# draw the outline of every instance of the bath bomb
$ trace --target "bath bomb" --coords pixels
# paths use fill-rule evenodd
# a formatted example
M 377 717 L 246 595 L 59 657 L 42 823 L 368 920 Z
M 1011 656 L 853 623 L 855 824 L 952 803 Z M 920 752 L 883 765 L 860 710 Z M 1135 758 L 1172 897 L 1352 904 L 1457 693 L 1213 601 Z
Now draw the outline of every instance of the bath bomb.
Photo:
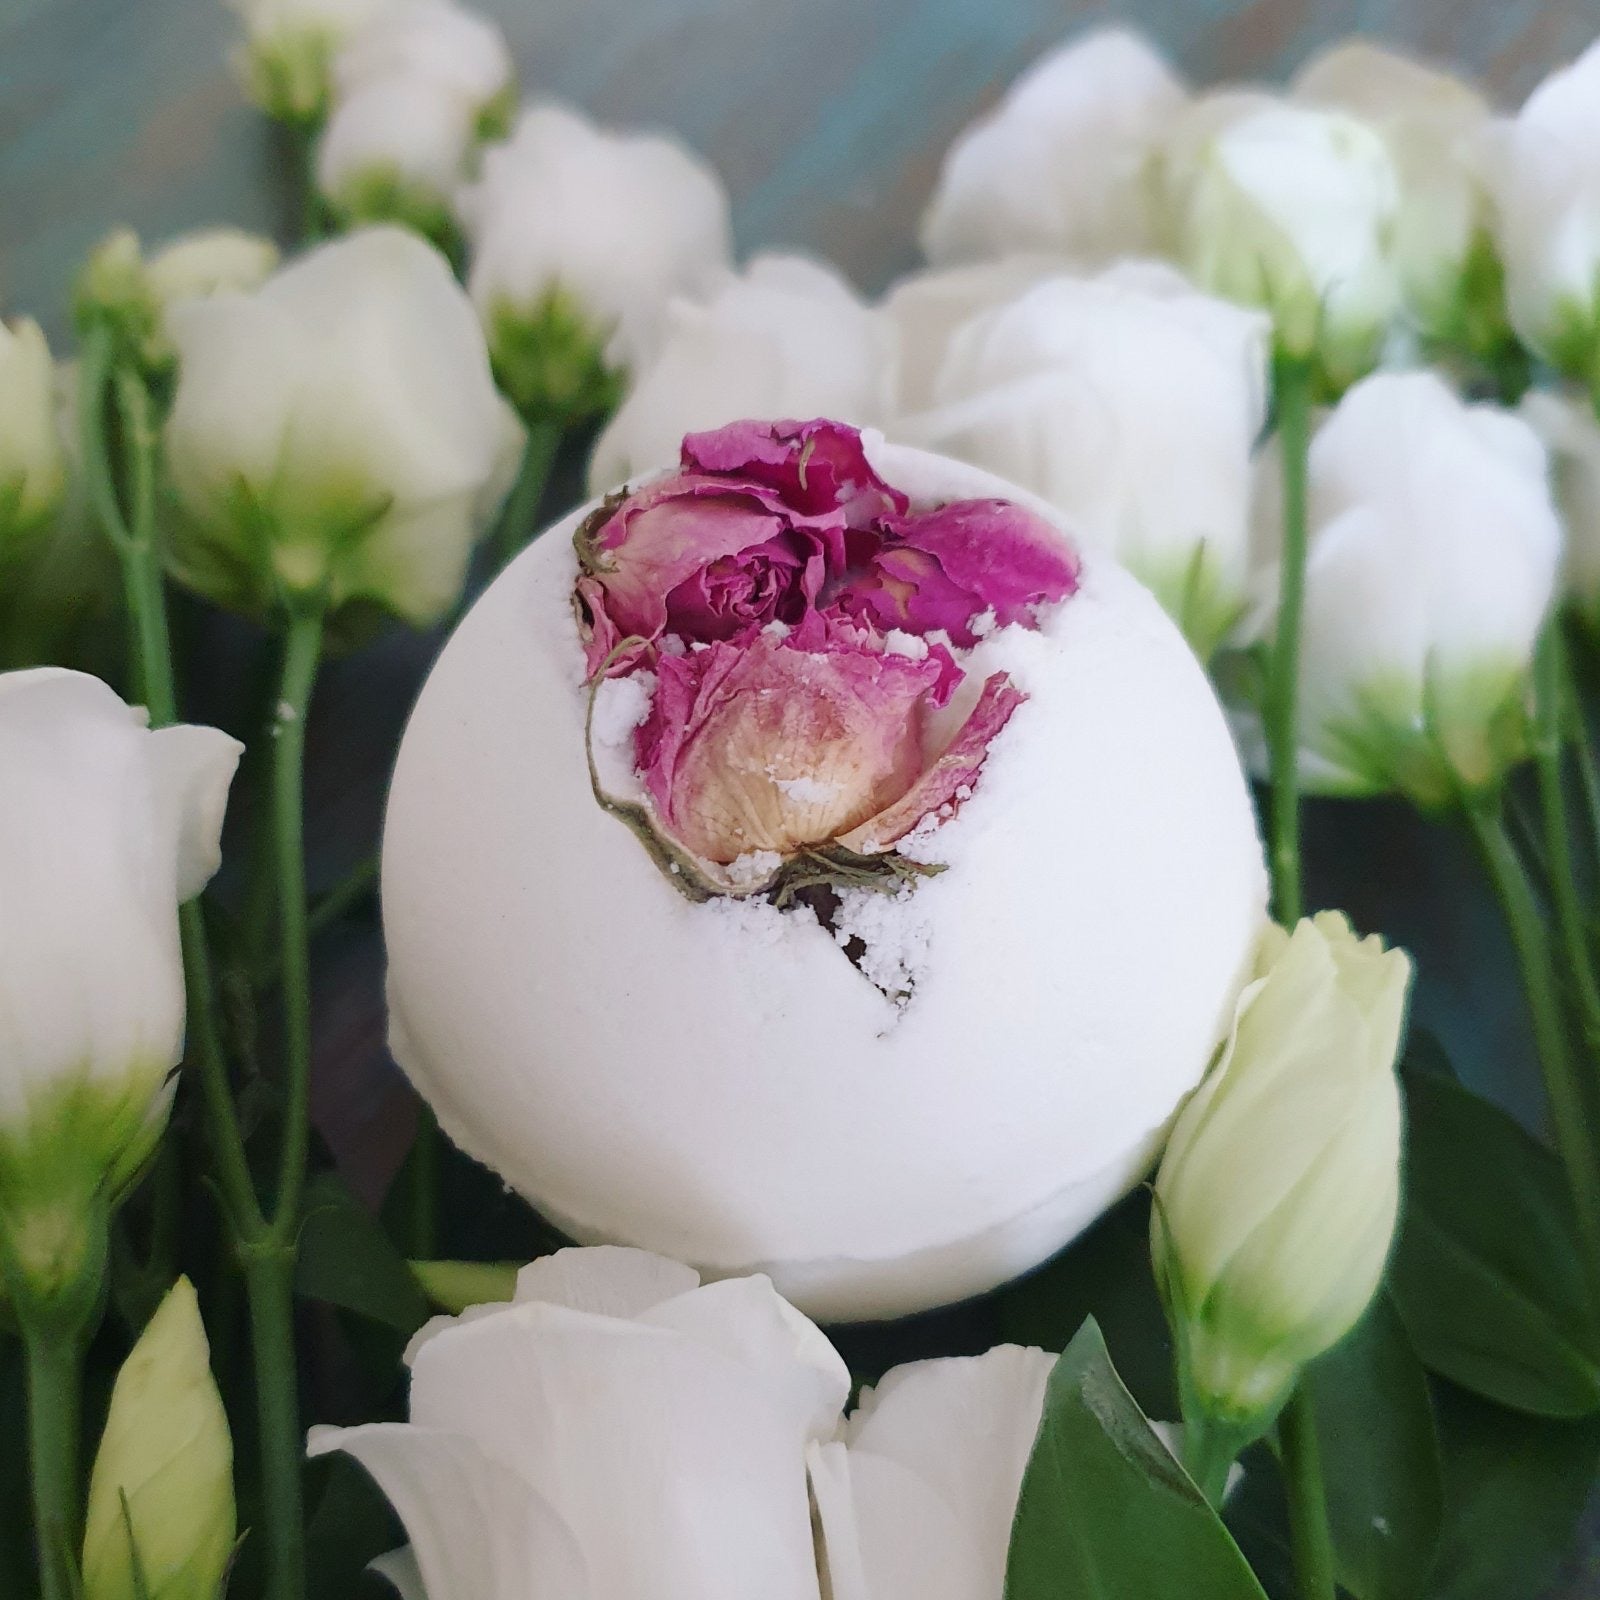
M 1266 874 L 1250 797 L 1227 726 L 1204 672 L 1155 600 L 1111 560 L 1081 547 L 1078 589 L 1031 628 L 996 627 L 961 657 L 971 682 L 1003 670 L 1027 696 L 992 742 L 978 781 L 947 820 L 928 822 L 901 848 L 943 870 L 894 895 L 847 889 L 831 920 L 757 896 L 688 900 L 629 829 L 595 800 L 587 758 L 585 661 L 572 599 L 580 568 L 572 539 L 588 506 L 546 531 L 492 583 L 447 644 L 421 694 L 399 753 L 385 827 L 381 880 L 393 1053 L 450 1136 L 580 1243 L 624 1242 L 679 1259 L 710 1275 L 766 1271 L 789 1300 L 821 1320 L 891 1318 L 984 1292 L 1046 1260 L 1148 1172 L 1174 1110 L 1207 1070 L 1265 922 Z M 1050 508 L 980 470 L 866 436 L 871 465 L 918 508 L 991 495 L 1019 501 L 1073 536 Z M 648 698 L 637 682 L 606 683 L 589 733 L 613 766 Z

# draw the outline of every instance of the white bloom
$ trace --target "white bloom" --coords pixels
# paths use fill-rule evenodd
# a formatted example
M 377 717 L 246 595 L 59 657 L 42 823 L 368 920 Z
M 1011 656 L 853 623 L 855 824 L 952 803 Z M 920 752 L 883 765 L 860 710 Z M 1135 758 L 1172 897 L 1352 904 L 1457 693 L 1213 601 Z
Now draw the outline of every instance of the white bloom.
M 1507 271 L 1507 290 L 1513 324 L 1527 345 L 1584 383 L 1593 384 L 1600 339 L 1600 44 L 1598 40 L 1575 62 L 1550 74 L 1500 132 L 1491 167 L 1499 218 L 1498 241 Z
M 255 101 L 272 116 L 288 122 L 313 124 L 324 115 L 330 93 L 332 60 L 342 45 L 370 20 L 380 14 L 393 0 L 228 0 L 245 24 L 246 40 L 240 59 L 241 71 Z
M 0 324 L 0 581 L 20 539 L 39 527 L 60 504 L 66 482 L 66 459 L 56 421 L 55 369 L 42 329 L 29 318 Z
M 343 218 L 361 221 L 400 220 L 434 237 L 450 222 L 450 201 L 474 146 L 476 113 L 467 99 L 421 72 L 403 72 L 362 81 L 337 99 L 321 135 L 316 154 L 316 186 Z
M 82 1567 L 84 1600 L 217 1600 L 235 1550 L 236 1519 L 232 1477 L 233 1452 L 226 1413 L 209 1365 L 209 1348 L 194 1289 L 188 1278 L 180 1278 L 160 1303 L 119 1372 L 95 1460 L 87 1505 Z
M 248 291 L 260 286 L 276 267 L 280 256 L 277 247 L 269 238 L 232 227 L 216 227 L 183 234 L 163 245 L 144 261 L 145 282 L 156 303 L 163 309 L 182 300 L 202 298 L 229 290 Z
M 897 1368 L 863 1396 L 842 1440 L 813 1445 L 811 1474 L 831 1600 L 993 1600 L 1002 1593 L 1010 1534 L 1021 1484 L 1040 1424 L 1045 1388 L 1056 1358 L 1043 1350 L 1006 1345 L 978 1357 L 929 1360 Z
M 891 410 L 898 415 L 919 412 L 935 405 L 935 384 L 953 334 L 981 312 L 1003 305 L 1039 280 L 1071 270 L 1069 262 L 1058 256 L 1028 252 L 954 267 L 919 271 L 897 281 L 885 294 L 880 307 L 892 341 Z
M 479 114 L 513 88 L 514 66 L 502 29 L 490 19 L 447 0 L 392 0 L 351 37 L 334 61 L 334 80 L 337 97 L 349 96 L 364 85 L 395 77 L 420 76 L 453 93 Z
M 922 223 L 921 242 L 930 260 L 942 264 L 1032 250 L 1063 253 L 1094 263 L 1149 249 L 1153 241 L 1146 169 L 1168 123 L 1183 103 L 1186 92 L 1164 62 L 1135 34 L 1115 29 L 1091 34 L 1040 59 L 1011 88 L 998 108 L 962 134 L 946 155 L 938 186 Z
M 55 1206 L 71 1211 L 99 1191 L 113 1197 L 149 1152 L 165 1119 L 168 1076 L 180 1057 L 184 1030 L 184 996 L 177 905 L 199 892 L 218 864 L 226 791 L 242 747 L 215 729 L 186 726 L 147 732 L 144 712 L 126 706 L 99 679 L 47 667 L 0 676 L 0 1234 L 10 1230 L 15 1251 L 48 1250 L 45 1218 Z M 30 1266 L 44 1275 L 71 1265 L 40 1258 Z
M 1244 1422 L 1271 1412 L 1303 1365 L 1337 1342 L 1357 1322 L 1381 1280 L 1398 1208 L 1402 1112 L 1395 1067 L 1412 965 L 1403 950 L 1386 950 L 1378 936 L 1359 939 L 1342 913 L 1326 911 L 1288 931 L 1273 927 L 1264 940 L 1257 978 L 1240 997 L 1232 1033 L 1220 1061 L 1178 1116 L 1157 1179 L 1151 1229 L 1158 1280 L 1189 1357 L 1189 1377 L 1205 1410 Z
M 644 365 L 627 396 L 595 446 L 589 476 L 592 489 L 600 493 L 646 470 L 675 464 L 683 435 L 749 417 L 828 417 L 864 426 L 883 421 L 888 373 L 887 330 L 834 270 L 800 257 L 759 256 L 703 302 L 676 300 L 668 307 L 661 347 Z
M 932 388 L 932 409 L 896 423 L 897 435 L 973 462 L 1040 495 L 1062 510 L 1085 538 L 1111 553 L 1151 588 L 1203 656 L 1209 654 L 1244 608 L 1249 575 L 1251 450 L 1265 422 L 1269 325 L 1265 316 L 1198 293 L 1176 273 L 1155 264 L 1125 263 L 1094 279 L 1052 276 L 1004 304 L 981 311 L 952 335 Z
M 1407 303 L 1424 331 L 1442 339 L 1474 332 L 1473 317 L 1487 318 L 1492 329 L 1504 325 L 1497 273 L 1490 271 L 1494 299 L 1485 306 L 1475 302 L 1484 291 L 1471 275 L 1492 257 L 1488 192 L 1483 171 L 1484 141 L 1491 111 L 1483 96 L 1462 79 L 1366 41 L 1354 39 L 1320 54 L 1299 73 L 1293 86 L 1296 100 L 1360 116 L 1383 137 L 1396 167 L 1402 198 L 1393 233 L 1393 249 Z
M 421 625 L 439 618 L 460 590 L 473 539 L 514 463 L 520 430 L 493 386 L 480 328 L 442 257 L 411 233 L 386 227 L 362 230 L 298 258 L 251 295 L 226 294 L 173 307 L 168 319 L 181 370 L 166 437 L 173 483 L 186 515 L 174 530 L 174 551 L 188 581 L 225 603 L 260 611 L 281 595 L 325 589 L 332 603 L 366 597 Z
M 650 346 L 668 300 L 710 289 L 726 269 L 731 249 L 727 196 L 716 174 L 669 137 L 602 130 L 569 108 L 546 103 L 525 111 L 508 142 L 485 151 L 480 179 L 460 192 L 457 209 L 470 241 L 469 289 L 487 328 L 498 368 L 513 397 L 523 408 L 571 403 L 562 391 L 565 374 L 550 368 L 575 359 L 566 346 L 577 343 L 610 368 L 632 366 Z
M 1228 298 L 1271 310 L 1283 346 L 1295 355 L 1317 355 L 1329 381 L 1342 388 L 1373 364 L 1398 306 L 1398 282 L 1389 241 L 1399 206 L 1398 176 L 1382 139 L 1369 126 L 1348 115 L 1289 105 L 1256 92 L 1223 92 L 1194 103 L 1176 123 L 1167 147 L 1163 172 L 1168 227 L 1177 259 L 1201 285 Z
M 1359 793 L 1398 788 L 1426 804 L 1448 804 L 1460 787 L 1491 783 L 1523 749 L 1526 681 L 1538 634 L 1552 598 L 1561 555 L 1561 532 L 1546 480 L 1546 454 L 1527 423 L 1490 405 L 1465 405 L 1432 373 L 1376 374 L 1349 391 L 1310 445 L 1309 543 L 1302 645 L 1301 738 L 1307 779 L 1325 790 Z M 1277 509 L 1268 495 L 1263 608 L 1256 631 L 1269 638 L 1275 625 Z
M 311 1452 L 345 1449 L 363 1463 L 389 1495 L 404 1522 L 430 1600 L 568 1600 L 694 1596 L 698 1600 L 818 1600 L 805 1462 L 808 1443 L 833 1436 L 850 1387 L 847 1369 L 826 1339 L 757 1276 L 701 1286 L 695 1272 L 637 1250 L 563 1250 L 523 1269 L 515 1301 L 432 1322 L 412 1345 L 411 1422 L 313 1430 Z
M 1542 439 L 1549 453 L 1552 482 L 1565 533 L 1563 585 L 1567 599 L 1591 625 L 1600 625 L 1600 425 L 1588 394 L 1530 390 L 1521 403 L 1520 414 Z

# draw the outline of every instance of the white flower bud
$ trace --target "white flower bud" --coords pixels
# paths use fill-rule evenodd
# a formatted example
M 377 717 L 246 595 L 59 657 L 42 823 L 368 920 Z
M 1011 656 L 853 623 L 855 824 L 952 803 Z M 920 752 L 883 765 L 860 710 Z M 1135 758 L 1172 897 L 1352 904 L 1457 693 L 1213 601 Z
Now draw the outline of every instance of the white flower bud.
M 1403 950 L 1385 950 L 1378 936 L 1359 939 L 1342 913 L 1325 912 L 1266 937 L 1257 977 L 1239 999 L 1232 1033 L 1216 1066 L 1179 1114 L 1157 1178 L 1151 1235 L 1157 1273 L 1196 1397 L 1205 1412 L 1240 1424 L 1271 1415 L 1303 1366 L 1337 1342 L 1357 1322 L 1381 1279 L 1397 1214 L 1402 1112 L 1395 1066 L 1412 964 Z
M 254 101 L 270 116 L 293 125 L 314 126 L 326 113 L 332 82 L 332 63 L 339 50 L 364 24 L 384 11 L 392 0 L 228 0 L 245 24 L 246 39 L 238 57 L 238 68 Z
M 257 288 L 276 268 L 280 259 L 277 246 L 265 236 L 230 227 L 216 227 L 183 234 L 163 245 L 145 260 L 145 284 L 161 310 L 184 300 L 204 298 L 230 290 L 247 291 Z
M 1005 304 L 981 311 L 952 334 L 932 388 L 932 407 L 891 425 L 891 434 L 971 462 L 1031 490 L 1061 509 L 1088 541 L 1107 551 L 1150 587 L 1202 656 L 1207 656 L 1245 610 L 1249 577 L 1251 451 L 1265 421 L 1269 327 L 1266 317 L 1196 292 L 1179 274 L 1155 263 L 1125 263 L 1093 279 L 1048 277 Z
M 193 1286 L 180 1277 L 153 1315 L 118 1374 L 94 1466 L 87 1507 L 82 1566 L 84 1600 L 218 1600 L 235 1543 L 232 1444 L 226 1415 L 209 1363 L 209 1348 Z
M 1147 167 L 1170 121 L 1184 103 L 1185 91 L 1164 61 L 1135 33 L 1114 29 L 1092 33 L 1041 58 L 1012 86 L 998 108 L 963 132 L 946 155 L 935 194 L 921 224 L 921 242 L 929 260 L 942 265 L 1032 250 L 1064 254 L 1092 264 L 1151 249 L 1154 241 Z
M 499 378 L 521 411 L 569 418 L 604 413 L 615 401 L 616 371 L 635 365 L 656 340 L 664 308 L 672 297 L 709 291 L 726 271 L 731 251 L 727 196 L 717 176 L 679 144 L 664 137 L 602 130 L 568 108 L 545 104 L 524 112 L 508 142 L 485 150 L 480 178 L 458 195 L 458 214 L 470 241 L 468 289 L 486 327 Z
M 0 675 L 0 1060 L 0 1225 L 14 1269 L 45 1292 L 56 1277 L 71 1277 L 75 1222 L 94 1198 L 114 1199 L 141 1165 L 162 1130 L 170 1097 L 169 1075 L 182 1054 L 185 1004 L 176 907 L 201 889 L 219 862 L 221 818 L 241 745 L 214 729 L 188 726 L 147 732 L 144 712 L 127 706 L 104 684 L 83 674 L 47 668 Z
M 322 591 L 331 604 L 368 599 L 421 626 L 440 618 L 460 591 L 473 541 L 503 490 L 520 445 L 520 429 L 492 383 L 480 328 L 443 258 L 413 234 L 386 226 L 361 230 L 298 258 L 251 295 L 231 294 L 175 306 L 168 318 L 181 369 L 165 436 L 172 481 L 185 516 L 173 528 L 173 554 L 186 581 L 224 605 L 264 612 L 285 596 Z
M 589 477 L 593 492 L 603 492 L 644 471 L 675 464 L 683 435 L 749 417 L 830 417 L 863 427 L 881 423 L 886 407 L 887 333 L 880 320 L 833 270 L 800 257 L 760 256 L 703 303 L 677 300 L 668 307 L 666 332 L 659 350 L 645 363 L 629 393 L 594 448 Z
M 333 63 L 336 98 L 347 97 L 363 86 L 385 79 L 409 76 L 424 77 L 463 100 L 478 117 L 514 91 L 514 65 L 504 34 L 494 21 L 446 0 L 393 0 L 352 36 Z
M 1549 452 L 1552 485 L 1565 530 L 1563 585 L 1566 599 L 1591 627 L 1600 627 L 1600 424 L 1587 394 L 1531 390 L 1521 402 L 1520 415 L 1536 431 Z
M 436 240 L 446 236 L 451 225 L 450 201 L 475 143 L 475 113 L 466 98 L 422 73 L 406 71 L 361 82 L 337 99 L 320 137 L 316 158 L 316 188 L 344 223 L 397 220 Z
M 1505 333 L 1504 287 L 1491 233 L 1490 203 L 1482 161 L 1491 108 L 1481 94 L 1461 78 L 1358 38 L 1319 54 L 1295 79 L 1294 97 L 1308 104 L 1360 116 L 1382 136 L 1395 164 L 1402 200 L 1393 230 L 1393 250 L 1407 307 L 1424 333 L 1438 340 L 1464 342 L 1483 352 Z
M 1398 283 L 1389 247 L 1399 203 L 1398 177 L 1382 140 L 1369 126 L 1347 115 L 1292 106 L 1255 92 L 1221 92 L 1196 103 L 1178 120 L 1167 147 L 1162 180 L 1173 253 L 1199 284 L 1227 298 L 1269 309 L 1282 347 L 1292 355 L 1317 358 L 1326 382 L 1341 389 L 1373 366 L 1398 306 Z
M 1386 373 L 1368 378 L 1349 392 L 1312 439 L 1309 464 L 1309 539 L 1302 649 L 1300 732 L 1304 781 L 1325 792 L 1374 793 L 1397 789 L 1429 808 L 1450 805 L 1462 792 L 1490 786 L 1525 751 L 1527 684 L 1537 638 L 1555 589 L 1561 550 L 1561 531 L 1546 480 L 1546 454 L 1528 423 L 1491 405 L 1466 405 L 1432 373 Z M 1250 632 L 1263 639 L 1274 633 L 1281 511 L 1263 494 L 1264 604 Z
M 9 325 L 0 321 L 0 583 L 11 559 L 22 550 L 24 541 L 44 524 L 61 502 L 66 480 L 66 460 L 56 421 L 54 392 L 55 370 L 43 332 L 32 319 L 20 319 Z
M 1586 385 L 1595 386 L 1600 355 L 1600 44 L 1599 40 L 1573 63 L 1552 73 L 1532 93 L 1517 115 L 1501 126 L 1489 161 L 1499 221 L 1498 240 L 1505 265 L 1511 320 L 1523 340 L 1542 357 Z

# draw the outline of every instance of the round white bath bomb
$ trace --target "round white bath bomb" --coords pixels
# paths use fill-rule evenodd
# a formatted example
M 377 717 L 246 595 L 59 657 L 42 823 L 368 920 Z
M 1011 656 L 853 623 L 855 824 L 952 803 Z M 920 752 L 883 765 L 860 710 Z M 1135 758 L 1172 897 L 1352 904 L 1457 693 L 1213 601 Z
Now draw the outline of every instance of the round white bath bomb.
M 451 1137 L 579 1241 L 640 1245 L 715 1275 L 763 1269 L 799 1307 L 824 1320 L 896 1316 L 986 1291 L 1048 1258 L 1147 1172 L 1166 1124 L 1221 1039 L 1265 914 L 1265 870 L 1247 787 L 1221 711 L 1198 663 L 1153 598 L 1111 561 L 1083 551 L 1080 587 L 1036 632 L 1006 627 L 981 642 L 966 665 L 975 678 L 1004 668 L 1029 697 L 994 741 L 974 793 L 926 845 L 948 868 L 902 899 L 848 895 L 843 920 L 868 944 L 863 972 L 810 913 L 728 898 L 695 905 L 674 890 L 630 831 L 595 803 L 585 762 L 583 662 L 570 600 L 578 571 L 571 536 L 587 507 L 546 532 L 492 584 L 445 648 L 422 693 L 400 750 L 386 821 L 382 881 L 393 1052 Z M 987 473 L 868 437 L 873 466 L 919 505 L 996 494 L 1046 508 Z M 910 980 L 908 1003 L 886 997 Z

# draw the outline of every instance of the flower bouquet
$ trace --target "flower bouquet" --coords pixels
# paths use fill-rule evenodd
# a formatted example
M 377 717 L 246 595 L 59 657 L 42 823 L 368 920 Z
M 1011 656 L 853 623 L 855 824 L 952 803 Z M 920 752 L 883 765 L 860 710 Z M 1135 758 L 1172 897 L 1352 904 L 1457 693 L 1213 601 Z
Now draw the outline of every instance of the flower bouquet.
M 410 1600 L 1264 1600 L 1528 1600 L 1551 1591 L 1600 1483 L 1600 185 L 1600 44 L 1505 111 L 1453 74 L 1359 39 L 1323 51 L 1284 89 L 1194 89 L 1126 31 L 1074 36 L 1035 64 L 946 153 L 920 232 L 927 264 L 868 301 L 830 265 L 789 254 L 735 261 L 722 181 L 681 143 L 520 95 L 500 28 L 449 0 L 238 0 L 240 77 L 272 126 L 295 200 L 279 241 L 220 226 L 147 248 L 125 228 L 94 249 L 72 283 L 72 357 L 23 317 L 0 327 L 0 1589 L 46 1600 L 330 1600 L 388 1586 Z M 348 686 L 407 633 L 429 662 L 392 764 L 382 835 L 336 826 L 317 779 L 394 697 Z M 1392 925 L 1422 960 L 1385 940 L 1368 840 L 1404 837 L 1394 876 L 1450 864 L 1434 921 Z M 381 930 L 389 1057 L 373 1074 L 328 1017 Z M 1492 899 L 1502 922 L 1452 1012 L 1428 956 Z M 1498 1025 L 1512 973 L 1518 1053 L 1486 1095 L 1461 1036 Z

